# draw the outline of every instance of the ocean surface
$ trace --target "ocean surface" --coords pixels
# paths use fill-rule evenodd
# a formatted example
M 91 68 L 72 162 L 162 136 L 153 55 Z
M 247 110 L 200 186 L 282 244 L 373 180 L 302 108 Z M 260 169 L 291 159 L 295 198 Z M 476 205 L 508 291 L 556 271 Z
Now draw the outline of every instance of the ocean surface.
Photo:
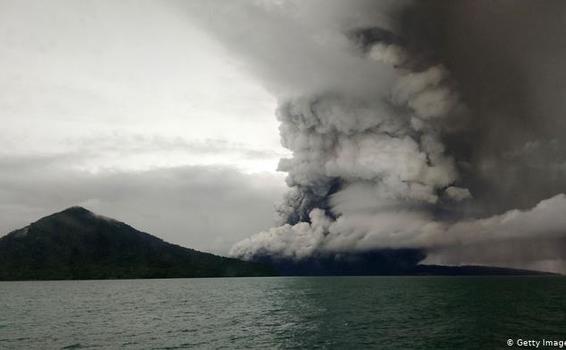
M 556 277 L 276 277 L 272 278 L 222 278 L 198 279 L 22 282 L 0 282 L 0 349 L 182 349 L 186 348 L 219 349 L 394 349 L 506 349 L 508 339 L 513 340 L 516 348 L 518 340 L 566 340 L 566 278 Z

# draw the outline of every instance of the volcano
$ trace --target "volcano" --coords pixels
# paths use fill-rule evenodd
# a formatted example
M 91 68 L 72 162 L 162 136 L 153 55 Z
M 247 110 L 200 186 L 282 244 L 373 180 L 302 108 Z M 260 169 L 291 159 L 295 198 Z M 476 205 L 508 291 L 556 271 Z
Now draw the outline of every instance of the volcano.
M 73 207 L 43 218 L 21 229 L 12 232 L 0 239 L 0 280 L 40 280 L 170 278 L 203 277 L 261 276 L 273 275 L 275 271 L 264 265 L 210 254 L 172 244 L 116 220 L 97 215 L 81 207 Z

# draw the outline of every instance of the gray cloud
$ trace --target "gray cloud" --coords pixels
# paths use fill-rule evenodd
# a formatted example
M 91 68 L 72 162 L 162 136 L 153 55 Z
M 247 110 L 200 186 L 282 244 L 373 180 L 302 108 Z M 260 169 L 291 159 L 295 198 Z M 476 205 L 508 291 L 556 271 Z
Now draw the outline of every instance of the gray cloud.
M 93 155 L 103 153 L 117 153 L 121 155 L 129 155 L 141 153 L 168 153 L 178 151 L 195 156 L 204 155 L 233 156 L 235 155 L 250 159 L 259 159 L 259 160 L 282 157 L 284 154 L 271 150 L 262 149 L 240 142 L 236 142 L 223 139 L 218 139 L 208 138 L 201 140 L 190 140 L 180 137 L 166 137 L 158 135 L 142 134 L 115 134 L 106 136 L 100 135 L 94 137 L 68 138 L 64 143 L 71 148 L 76 150 L 81 153 L 90 153 Z
M 0 232 L 5 233 L 23 226 L 40 217 L 73 205 L 81 205 L 98 213 L 116 218 L 169 241 L 191 247 L 225 254 L 232 243 L 274 224 L 273 203 L 279 200 L 283 192 L 280 177 L 270 174 L 244 174 L 232 168 L 220 167 L 189 166 L 157 169 L 146 171 L 112 171 L 100 173 L 92 173 L 69 169 L 66 165 L 72 155 L 19 158 L 0 158 Z
M 401 0 L 384 0 L 376 2 L 371 0 L 333 1 L 316 0 L 306 2 L 297 0 L 277 1 L 255 1 L 237 0 L 228 2 L 219 0 L 205 1 L 198 1 L 182 2 L 179 6 L 187 10 L 193 21 L 212 33 L 223 45 L 238 55 L 235 59 L 262 81 L 267 88 L 278 96 L 300 96 L 338 88 L 364 95 L 378 93 L 387 83 L 387 77 L 391 75 L 391 70 L 387 67 L 378 67 L 360 56 L 351 54 L 352 42 L 343 35 L 343 31 L 349 29 L 354 25 L 373 25 L 377 23 L 389 28 L 396 24 L 392 20 L 409 1 Z
M 566 39 L 562 33 L 565 24 L 566 4 L 561 0 L 531 1 L 526 0 L 478 1 L 456 0 L 452 1 L 436 0 L 419 3 L 405 14 L 402 28 L 414 46 L 424 47 L 445 63 L 457 82 L 463 97 L 472 114 L 469 125 L 459 133 L 448 136 L 445 143 L 450 152 L 462 162 L 461 172 L 475 198 L 468 209 L 478 215 L 491 215 L 513 208 L 530 208 L 542 200 L 563 191 L 566 187 L 564 167 L 566 144 L 562 136 L 566 123 L 563 117 L 566 71 L 562 65 L 566 55 Z

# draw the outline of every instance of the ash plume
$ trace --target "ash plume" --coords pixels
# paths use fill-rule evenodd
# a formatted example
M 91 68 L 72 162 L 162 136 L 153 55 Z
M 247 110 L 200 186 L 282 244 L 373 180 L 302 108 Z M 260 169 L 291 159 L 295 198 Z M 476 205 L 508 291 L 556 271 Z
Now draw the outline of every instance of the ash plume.
M 281 225 L 243 240 L 232 248 L 231 255 L 253 260 L 264 255 L 303 259 L 322 252 L 346 252 L 396 248 L 423 249 L 427 255 L 426 261 L 456 265 L 466 263 L 565 271 L 561 249 L 566 241 L 566 224 L 562 214 L 566 209 L 565 145 L 560 136 L 564 126 L 561 78 L 566 72 L 561 66 L 566 41 L 560 36 L 566 12 L 566 4 L 559 1 L 369 1 L 246 1 L 193 3 L 192 12 L 215 14 L 200 21 L 221 43 L 241 57 L 243 66 L 258 77 L 280 102 L 277 111 L 282 145 L 292 151 L 292 157 L 280 161 L 279 170 L 288 173 L 286 180 L 290 190 L 277 210 L 281 217 Z

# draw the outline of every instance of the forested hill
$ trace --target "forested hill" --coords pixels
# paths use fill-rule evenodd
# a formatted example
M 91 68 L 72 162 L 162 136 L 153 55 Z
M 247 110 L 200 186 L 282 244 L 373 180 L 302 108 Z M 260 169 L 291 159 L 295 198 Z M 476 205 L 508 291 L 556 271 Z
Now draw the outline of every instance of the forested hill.
M 116 279 L 250 276 L 265 276 L 274 274 L 272 269 L 264 265 L 214 255 L 168 243 L 152 235 L 139 231 L 124 223 L 97 215 L 81 207 L 73 207 L 66 210 L 43 218 L 21 229 L 12 232 L 0 239 L 0 280 L 48 280 L 71 279 Z

